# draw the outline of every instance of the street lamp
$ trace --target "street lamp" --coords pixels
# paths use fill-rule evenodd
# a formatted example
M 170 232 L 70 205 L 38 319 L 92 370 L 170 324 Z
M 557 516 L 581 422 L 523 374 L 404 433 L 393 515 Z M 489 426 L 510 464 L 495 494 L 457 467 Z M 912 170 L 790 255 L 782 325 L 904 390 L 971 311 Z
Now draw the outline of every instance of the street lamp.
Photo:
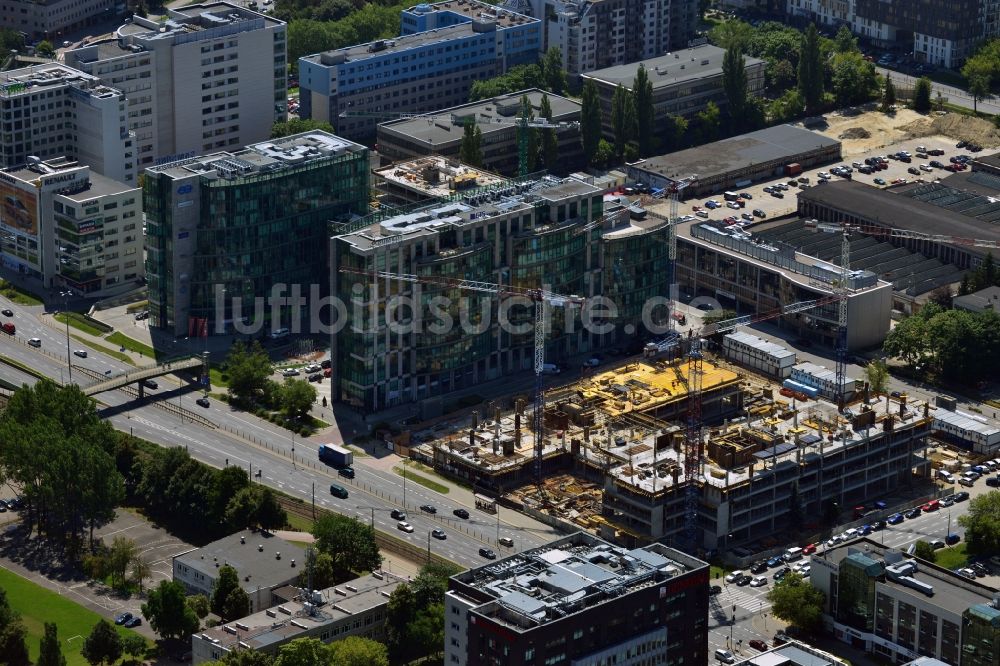
M 428 530 L 427 535 L 427 562 L 429 566 L 431 559 L 431 532 L 432 531 Z
M 370 524 L 372 529 L 374 530 L 374 512 L 375 508 L 370 506 L 356 505 L 356 508 L 361 509 L 369 509 L 371 512 L 371 522 Z
M 68 311 L 68 298 L 73 295 L 71 291 L 67 290 L 60 292 L 60 296 L 63 298 L 64 304 L 64 313 L 66 332 L 66 341 L 67 359 L 69 384 L 73 384 L 72 375 L 72 369 L 70 345 L 69 318 Z

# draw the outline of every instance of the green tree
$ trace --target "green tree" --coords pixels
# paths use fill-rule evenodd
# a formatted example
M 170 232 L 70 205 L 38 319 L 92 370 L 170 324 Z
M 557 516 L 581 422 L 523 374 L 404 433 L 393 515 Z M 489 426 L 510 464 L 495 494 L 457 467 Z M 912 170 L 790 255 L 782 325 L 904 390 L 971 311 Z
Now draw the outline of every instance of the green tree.
M 272 666 L 274 662 L 274 657 L 266 653 L 250 649 L 238 649 L 225 654 L 217 663 L 223 666 Z
M 126 537 L 119 535 L 114 538 L 108 553 L 108 560 L 112 586 L 119 590 L 127 587 L 129 567 L 138 556 L 139 552 L 135 541 Z
M 150 591 L 146 602 L 141 607 L 142 614 L 148 621 L 151 628 L 164 639 L 180 639 L 189 636 L 198 630 L 199 624 L 198 616 L 186 602 L 184 587 L 180 582 L 161 580 L 158 586 Z
M 541 152 L 542 161 L 546 169 L 551 171 L 557 168 L 559 159 L 558 140 L 555 129 L 542 129 Z M 552 108 L 547 94 L 543 93 L 539 111 L 540 117 L 550 121 L 552 120 Z
M 18 618 L 6 626 L 0 633 L 0 656 L 3 666 L 31 666 L 27 642 L 27 631 L 22 621 Z
M 581 126 L 580 130 L 584 153 L 588 164 L 594 163 L 601 138 L 602 128 L 602 122 L 599 95 L 596 85 L 592 80 L 588 80 L 584 85 L 582 93 L 581 114 Z
M 44 634 L 40 641 L 40 646 L 39 657 L 36 666 L 66 666 L 66 659 L 61 650 L 61 644 L 58 639 L 57 632 L 57 625 L 53 622 L 46 622 L 44 626 Z
M 535 172 L 537 167 L 538 151 L 538 130 L 534 128 L 525 127 L 517 129 L 520 132 L 526 132 L 526 161 L 527 173 L 517 175 L 525 175 Z M 527 94 L 523 94 L 521 98 L 520 120 L 526 123 L 533 121 L 535 116 L 533 108 Z
M 317 398 L 317 389 L 309 382 L 290 378 L 286 378 L 279 392 L 279 398 L 282 410 L 288 419 L 297 420 L 305 418 Z
M 251 607 L 249 596 L 247 592 L 241 587 L 237 587 L 231 591 L 225 600 L 220 616 L 223 621 L 231 621 L 239 619 L 248 615 L 250 611 Z
M 390 597 L 387 609 L 387 645 L 393 662 L 407 661 L 415 658 L 439 653 L 444 641 L 444 612 L 443 603 L 449 577 L 460 570 L 446 565 L 426 565 L 413 581 L 397 586 Z
M 965 529 L 967 552 L 971 555 L 978 555 L 995 554 L 1000 552 L 1000 491 L 992 490 L 971 500 L 966 514 L 959 517 L 959 522 Z
M 667 150 L 674 151 L 681 149 L 686 145 L 689 126 L 689 122 L 685 117 L 677 115 L 668 115 L 664 122 L 665 128 L 664 136 L 667 142 Z
M 931 81 L 926 77 L 921 77 L 917 82 L 914 89 L 914 94 L 912 102 L 912 109 L 920 113 L 928 113 L 931 109 Z
M 613 144 L 602 138 L 599 142 L 597 150 L 592 161 L 593 164 L 603 168 L 608 166 L 615 160 L 615 150 Z
M 51 42 L 47 40 L 41 40 L 35 48 L 36 55 L 43 58 L 51 58 L 55 57 L 55 50 Z
M 695 122 L 697 135 L 700 142 L 705 143 L 715 141 L 719 136 L 721 124 L 721 113 L 717 105 L 713 102 L 709 101 L 705 109 L 697 113 L 695 117 Z
M 738 20 L 726 20 L 715 25 L 709 32 L 709 41 L 715 45 L 723 49 L 728 49 L 734 46 L 745 52 L 752 39 L 753 31 L 753 27 L 748 23 Z
M 208 616 L 210 609 L 210 603 L 208 597 L 203 594 L 196 594 L 186 598 L 187 606 L 194 612 L 197 618 L 202 619 Z
M 281 505 L 274 491 L 270 488 L 265 486 L 259 489 L 259 500 L 256 515 L 257 525 L 262 529 L 268 531 L 283 527 L 288 523 L 287 514 Z
M 212 519 L 219 523 L 225 519 L 228 506 L 232 498 L 236 496 L 241 490 L 250 487 L 250 479 L 246 470 L 237 466 L 227 466 L 217 471 L 213 476 L 210 494 L 210 507 Z
M 795 87 L 797 79 L 796 69 L 787 58 L 782 58 L 769 62 L 765 69 L 765 77 L 766 83 L 769 89 L 777 91 L 785 91 L 791 88 Z
M 308 118 L 302 119 L 298 118 L 294 118 L 287 121 L 277 122 L 272 126 L 271 134 L 271 138 L 280 138 L 305 132 L 316 131 L 324 131 L 332 134 L 336 132 L 330 123 L 323 121 L 319 121 Z
M 93 666 L 107 662 L 111 664 L 118 660 L 122 654 L 121 638 L 113 626 L 107 620 L 100 620 L 94 627 L 84 642 L 81 649 L 81 655 Z
M 538 64 L 515 66 L 502 75 L 494 78 L 474 81 L 470 89 L 470 101 L 476 101 L 533 88 L 546 89 L 546 84 L 542 69 Z
M 274 666 L 326 666 L 331 663 L 330 648 L 317 638 L 301 638 L 292 641 L 280 648 L 274 662 Z
M 881 110 L 885 113 L 889 113 L 893 111 L 896 104 L 896 93 L 895 86 L 888 72 L 887 72 L 884 80 Z
M 800 55 L 798 71 L 798 88 L 808 113 L 819 108 L 822 102 L 824 93 L 824 71 L 818 31 L 815 24 L 810 24 L 802 36 L 800 46 Z
M 725 52 L 723 60 L 723 86 L 727 101 L 727 109 L 730 127 L 734 134 L 743 128 L 748 97 L 748 86 L 743 53 L 737 45 L 731 45 Z
M 333 558 L 327 553 L 321 552 L 315 554 L 311 566 L 311 574 L 312 578 L 311 589 L 316 590 L 321 590 L 334 586 L 339 582 L 335 574 Z M 298 581 L 300 587 L 305 587 L 309 586 L 309 580 L 310 572 L 307 568 L 300 573 Z
M 330 555 L 333 561 L 334 573 L 339 582 L 359 573 L 376 570 L 381 565 L 382 559 L 371 527 L 356 520 L 335 514 L 327 514 L 314 522 L 312 530 L 316 547 L 319 551 Z
M 633 96 L 620 82 L 615 90 L 612 100 L 611 113 L 611 122 L 614 139 L 614 149 L 617 156 L 624 155 L 626 143 L 633 138 L 635 116 Z M 629 125 L 630 119 L 634 125 Z
M 968 91 L 974 102 L 974 113 L 978 116 L 978 101 L 990 95 L 990 79 L 988 75 L 984 74 L 976 74 L 969 79 L 968 84 Z
M 136 15 L 142 18 L 148 18 L 148 7 L 144 1 L 140 1 L 137 7 L 136 11 Z
M 350 636 L 330 644 L 330 666 L 388 666 L 389 662 L 387 648 L 382 643 L 366 638 L 355 636 Z
M 873 63 L 866 61 L 859 52 L 854 51 L 847 53 L 837 53 L 833 59 L 833 74 L 832 78 L 833 88 L 838 104 L 844 106 L 864 103 L 870 101 L 877 93 L 879 86 L 879 78 Z
M 138 553 L 131 563 L 130 567 L 131 579 L 138 587 L 140 592 L 142 592 L 144 580 L 151 578 L 152 574 L 152 569 L 148 560 Z
M 255 404 L 264 392 L 272 372 L 271 362 L 267 354 L 256 340 L 249 347 L 241 341 L 237 340 L 230 349 L 224 365 L 224 371 L 228 377 L 228 391 L 230 396 L 236 400 L 248 404 Z
M 779 98 L 768 105 L 768 116 L 772 122 L 786 122 L 795 118 L 801 115 L 805 104 L 802 96 L 798 89 L 793 88 L 788 90 Z
M 928 353 L 927 322 L 923 317 L 914 315 L 901 320 L 889 331 L 883 344 L 883 350 L 888 356 L 900 358 L 909 365 L 914 365 Z
M 481 133 L 478 126 L 472 120 L 467 120 L 464 124 L 463 135 L 460 147 L 460 161 L 468 165 L 478 167 L 482 166 Z
M 823 607 L 825 602 L 825 596 L 822 591 L 812 586 L 798 572 L 790 572 L 768 592 L 767 599 L 772 605 L 772 612 L 774 616 L 810 633 L 821 628 Z
M 566 88 L 566 73 L 563 67 L 561 50 L 556 47 L 550 47 L 543 55 L 540 63 L 545 84 L 545 89 L 557 95 L 562 95 Z
M 880 360 L 872 360 L 865 368 L 864 372 L 866 381 L 868 382 L 870 390 L 874 393 L 879 394 L 885 393 L 888 387 L 888 380 L 889 376 L 888 369 L 885 363 Z
M 210 601 L 211 611 L 226 621 L 232 620 L 246 615 L 249 606 L 244 606 L 240 614 L 234 616 L 230 614 L 239 608 L 238 602 L 242 601 L 237 592 L 242 592 L 245 598 L 245 593 L 241 587 L 238 573 L 234 568 L 228 565 L 224 565 L 219 570 Z M 234 597 L 234 601 L 230 603 L 230 597 Z
M 145 656 L 147 649 L 147 643 L 145 638 L 138 634 L 134 634 L 125 635 L 122 639 L 122 652 L 138 660 Z
M 649 78 L 648 73 L 644 65 L 640 63 L 633 82 L 632 91 L 634 100 L 636 136 L 640 150 L 640 154 L 644 157 L 653 153 L 656 148 L 656 142 L 654 122 L 655 118 L 652 84 Z
M 916 557 L 932 563 L 936 562 L 936 552 L 932 545 L 926 541 L 922 540 L 918 540 L 915 544 L 915 548 L 914 553 Z
M 858 46 L 857 39 L 846 25 L 841 25 L 834 39 L 834 50 L 840 54 L 858 52 Z

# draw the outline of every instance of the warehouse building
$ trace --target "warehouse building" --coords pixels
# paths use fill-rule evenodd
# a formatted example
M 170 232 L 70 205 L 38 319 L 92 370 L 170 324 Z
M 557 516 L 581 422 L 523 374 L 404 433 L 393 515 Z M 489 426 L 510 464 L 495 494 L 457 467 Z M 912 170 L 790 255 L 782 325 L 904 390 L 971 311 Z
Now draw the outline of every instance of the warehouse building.
M 809 578 L 812 585 L 823 592 L 825 599 L 824 616 L 833 626 L 834 636 L 843 642 L 866 651 L 889 663 L 905 663 L 923 656 L 962 666 L 988 666 L 1000 663 L 1000 605 L 997 590 L 973 580 L 966 579 L 954 572 L 883 546 L 871 539 L 863 538 L 812 555 Z
M 604 135 L 613 137 L 611 121 L 613 96 L 619 84 L 631 93 L 640 64 L 645 68 L 652 86 L 654 118 L 653 127 L 669 127 L 665 122 L 670 115 L 690 118 L 704 110 L 711 102 L 724 109 L 728 103 L 723 84 L 723 62 L 725 50 L 709 43 L 678 50 L 639 61 L 586 72 L 582 76 L 583 83 L 592 81 L 597 87 L 601 103 Z M 760 95 L 765 84 L 765 61 L 745 55 L 744 60 L 748 95 Z
M 1000 314 L 1000 287 L 996 286 L 990 286 L 973 293 L 955 297 L 952 302 L 953 309 L 963 310 L 971 312 L 982 312 L 988 310 L 992 310 Z
M 639 182 L 650 185 L 654 189 L 665 188 L 686 178 L 697 175 L 697 180 L 682 192 L 687 197 L 715 194 L 749 185 L 755 181 L 775 178 L 784 174 L 788 165 L 797 164 L 804 170 L 841 160 L 841 146 L 840 142 L 809 130 L 789 125 L 779 125 L 693 148 L 653 157 L 628 165 L 628 175 L 632 182 Z
M 934 412 L 933 430 L 938 437 L 979 454 L 994 454 L 1000 447 L 1000 430 L 991 424 L 986 418 L 940 408 Z
M 613 545 L 581 531 L 536 548 L 452 576 L 445 600 L 445 664 L 464 666 L 559 664 L 706 664 L 709 660 L 707 636 L 709 565 L 680 551 L 657 544 L 631 550 Z
M 554 170 L 564 175 L 585 164 L 578 126 L 571 125 L 580 121 L 580 104 L 570 99 L 535 89 L 529 89 L 485 100 L 463 104 L 449 108 L 431 107 L 437 109 L 421 116 L 407 118 L 380 123 L 377 130 L 377 141 L 379 153 L 384 160 L 403 161 L 435 154 L 458 160 L 465 123 L 474 121 L 481 131 L 482 169 L 506 175 L 517 175 L 519 154 L 517 121 L 520 116 L 522 97 L 527 96 L 535 117 L 540 119 L 541 99 L 547 94 L 552 112 L 551 122 L 567 124 L 555 131 L 558 144 L 559 166 Z M 543 165 L 536 165 L 536 170 L 541 170 Z M 439 98 L 439 102 L 445 102 L 447 98 Z
M 832 297 L 835 284 L 841 280 L 841 269 L 836 264 L 805 255 L 785 244 L 762 242 L 729 227 L 720 228 L 700 221 L 678 224 L 676 279 L 683 299 L 702 296 L 714 299 L 724 307 L 740 313 L 771 312 L 788 305 Z M 849 351 L 880 344 L 888 333 L 893 288 L 870 271 L 852 270 L 850 276 L 847 342 Z M 827 303 L 799 313 L 784 315 L 774 320 L 780 328 L 830 347 L 836 344 L 839 314 L 837 302 Z
M 727 359 L 742 366 L 748 367 L 773 378 L 784 379 L 790 376 L 796 361 L 795 353 L 782 346 L 742 331 L 737 331 L 726 335 L 723 339 L 723 350 Z
M 798 194 L 798 212 L 800 216 L 838 224 L 868 225 L 885 228 L 895 228 L 935 235 L 942 234 L 962 238 L 1000 241 L 1000 203 L 993 197 L 950 186 L 944 182 L 914 183 L 888 189 L 875 188 L 860 182 L 839 180 L 824 185 L 805 189 Z M 951 244 L 912 239 L 892 239 L 892 244 L 967 270 L 981 264 L 989 249 L 960 243 Z M 986 173 L 972 173 L 967 180 L 1000 184 L 1000 177 Z
M 940 288 L 960 283 L 965 272 L 957 266 L 900 246 L 885 238 L 852 233 L 849 239 L 851 269 L 869 271 L 892 284 L 892 309 L 909 315 L 916 311 Z M 797 220 L 753 233 L 755 237 L 768 244 L 786 244 L 807 255 L 832 263 L 839 263 L 842 251 L 842 227 L 838 224 L 819 223 L 815 220 Z

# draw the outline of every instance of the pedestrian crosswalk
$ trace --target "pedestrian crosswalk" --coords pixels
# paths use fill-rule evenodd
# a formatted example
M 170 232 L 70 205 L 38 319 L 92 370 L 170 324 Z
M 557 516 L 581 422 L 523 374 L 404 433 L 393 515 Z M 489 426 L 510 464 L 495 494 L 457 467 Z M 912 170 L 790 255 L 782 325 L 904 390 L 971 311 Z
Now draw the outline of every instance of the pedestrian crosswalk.
M 723 591 L 716 597 L 724 607 L 735 605 L 749 611 L 754 612 L 768 609 L 772 606 L 766 597 L 766 592 L 763 591 L 759 594 L 753 594 L 738 588 L 731 586 L 723 587 Z

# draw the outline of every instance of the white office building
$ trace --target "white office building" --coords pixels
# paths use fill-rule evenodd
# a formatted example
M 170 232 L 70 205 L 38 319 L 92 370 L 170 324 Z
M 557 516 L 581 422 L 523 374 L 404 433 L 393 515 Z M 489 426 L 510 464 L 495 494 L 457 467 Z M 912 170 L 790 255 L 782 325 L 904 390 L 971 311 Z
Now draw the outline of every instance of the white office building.
M 286 119 L 286 24 L 225 1 L 167 10 L 166 22 L 136 17 L 118 29 L 114 38 L 66 52 L 65 63 L 124 90 L 128 98 L 128 125 L 136 134 L 139 169 L 205 153 L 247 145 L 269 138 L 273 123 Z
M 756 370 L 772 377 L 783 379 L 789 378 L 796 361 L 795 353 L 780 345 L 741 331 L 737 331 L 726 335 L 723 340 L 723 350 L 727 359 L 733 362 Z
M 140 189 L 133 185 L 116 181 L 93 172 L 87 167 L 65 159 L 43 161 L 32 157 L 28 165 L 0 171 L 0 260 L 6 268 L 41 280 L 47 288 L 67 288 L 86 296 L 103 297 L 139 286 L 144 275 L 142 255 L 142 199 Z
M 85 164 L 106 177 L 127 183 L 135 183 L 136 173 L 134 138 L 125 121 L 126 97 L 120 90 L 105 85 L 97 78 L 55 62 L 0 72 L 0 169 L 25 165 L 31 156 L 46 159 L 64 156 Z

